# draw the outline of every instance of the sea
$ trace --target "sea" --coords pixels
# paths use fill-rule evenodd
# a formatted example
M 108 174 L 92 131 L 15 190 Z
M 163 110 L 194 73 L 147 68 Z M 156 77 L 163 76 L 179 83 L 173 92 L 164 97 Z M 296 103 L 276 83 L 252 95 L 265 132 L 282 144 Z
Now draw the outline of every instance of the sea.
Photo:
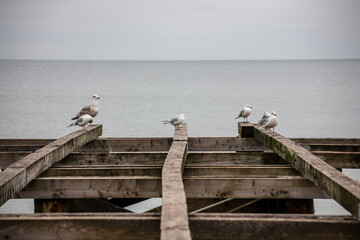
M 0 60 L 0 138 L 58 138 L 78 129 L 74 127 L 68 128 L 70 120 L 82 107 L 91 103 L 91 97 L 95 94 L 99 95 L 100 111 L 94 122 L 103 125 L 103 137 L 172 137 L 173 127 L 160 122 L 184 112 L 190 137 L 213 136 L 237 136 L 237 120 L 234 119 L 242 108 L 249 103 L 254 109 L 249 118 L 250 122 L 257 122 L 265 111 L 276 111 L 279 123 L 275 131 L 287 137 L 360 138 L 360 59 L 349 60 L 228 61 L 49 61 L 27 60 Z M 33 213 L 34 204 L 32 199 L 9 200 L 0 209 L 0 213 Z M 333 200 L 315 200 L 315 214 L 329 214 L 340 215 L 349 213 Z M 356 180 L 360 180 L 360 170 L 344 169 L 343 173 Z

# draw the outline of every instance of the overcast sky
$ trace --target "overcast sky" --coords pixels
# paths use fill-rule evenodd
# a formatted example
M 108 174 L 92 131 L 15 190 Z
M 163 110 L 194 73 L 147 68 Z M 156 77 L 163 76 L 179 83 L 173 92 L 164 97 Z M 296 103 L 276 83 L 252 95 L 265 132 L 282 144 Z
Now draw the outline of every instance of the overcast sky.
M 88 59 L 133 60 L 203 60 L 290 59 L 329 59 L 360 58 L 360 0 L 354 0 L 174 0 L 4 0 L 0 0 L 0 59 Z

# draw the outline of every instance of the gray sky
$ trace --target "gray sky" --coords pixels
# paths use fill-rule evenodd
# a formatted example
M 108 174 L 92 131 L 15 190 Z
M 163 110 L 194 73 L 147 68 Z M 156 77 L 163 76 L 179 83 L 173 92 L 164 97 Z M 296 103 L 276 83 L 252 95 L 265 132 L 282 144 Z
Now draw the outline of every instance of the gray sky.
M 256 59 L 303 59 L 360 58 L 360 0 L 354 0 L 185 0 L 37 0 L 0 0 L 0 59 L 80 59 L 141 60 L 210 60 L 227 59 L 231 60 Z

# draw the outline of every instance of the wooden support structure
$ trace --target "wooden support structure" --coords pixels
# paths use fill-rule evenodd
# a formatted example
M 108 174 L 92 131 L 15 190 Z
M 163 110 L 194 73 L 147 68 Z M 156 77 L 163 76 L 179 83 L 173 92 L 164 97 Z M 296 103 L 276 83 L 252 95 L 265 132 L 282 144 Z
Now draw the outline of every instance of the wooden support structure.
M 20 191 L 31 181 L 44 171 L 48 169 L 55 162 L 59 161 L 72 152 L 72 151 L 93 140 L 102 134 L 102 125 L 88 127 L 90 128 L 85 132 L 80 130 L 65 136 L 54 141 L 42 148 L 22 159 L 11 165 L 2 172 L 0 174 L 0 206 Z
M 265 130 L 263 126 L 254 125 L 254 138 L 268 147 L 278 154 L 288 162 L 306 178 L 315 183 L 319 188 L 324 190 L 331 197 L 346 209 L 354 216 L 358 219 L 360 219 L 360 184 L 349 178 L 311 153 L 294 142 L 276 133 Z
M 176 128 L 175 127 L 174 139 L 164 163 L 162 174 L 162 202 L 163 202 L 161 218 L 161 239 L 165 240 L 170 239 L 191 239 L 191 238 L 188 220 L 188 214 L 187 210 L 186 197 L 182 180 L 182 174 L 186 159 L 187 149 L 187 143 L 188 137 L 186 124 L 182 124 Z
M 348 216 L 321 216 L 296 214 L 249 214 L 227 213 L 200 213 L 189 215 L 189 224 L 192 239 L 240 239 L 251 240 L 255 239 L 300 240 L 338 239 L 355 240 L 359 239 L 360 233 L 360 222 Z M 48 239 L 159 239 L 161 234 L 160 229 L 160 215 L 156 213 L 137 214 L 125 213 L 78 213 L 74 214 L 64 213 L 53 214 L 45 213 L 41 214 L 22 214 L 10 215 L 4 214 L 0 215 L 0 239 L 27 239 L 31 240 Z
M 97 138 L 101 133 L 101 127 L 92 126 L 88 132 L 79 131 L 60 139 L 0 139 L 0 168 L 6 169 L 0 176 L 0 182 L 11 173 L 22 169 L 26 172 L 16 176 L 25 187 L 17 189 L 17 181 L 11 182 L 15 185 L 9 190 L 14 198 L 35 198 L 35 214 L 0 214 L 0 239 L 192 239 L 290 239 L 360 239 L 360 222 L 355 217 L 358 203 L 358 183 L 348 179 L 328 165 L 338 168 L 360 168 L 360 139 L 302 138 L 287 139 L 278 134 L 267 131 L 250 123 L 239 123 L 239 137 L 189 137 L 185 123 L 175 130 L 174 137 L 140 138 Z M 355 216 L 315 216 L 313 202 L 314 198 L 319 199 L 335 198 Z M 162 206 L 158 202 L 152 206 L 146 206 L 136 214 L 125 209 L 134 203 L 151 202 L 153 197 L 162 197 Z

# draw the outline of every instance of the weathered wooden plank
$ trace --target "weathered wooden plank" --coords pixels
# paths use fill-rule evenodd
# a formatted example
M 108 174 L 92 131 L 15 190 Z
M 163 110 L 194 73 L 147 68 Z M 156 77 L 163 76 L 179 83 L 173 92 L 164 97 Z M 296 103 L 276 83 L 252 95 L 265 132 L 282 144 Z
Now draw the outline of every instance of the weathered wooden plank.
M 101 138 L 85 145 L 80 148 L 76 149 L 76 151 L 85 152 L 92 152 L 90 151 L 99 152 L 129 152 L 164 151 L 168 151 L 170 147 L 173 140 L 172 138 Z
M 360 239 L 360 222 L 346 216 L 323 216 L 295 214 L 219 214 L 203 213 L 189 215 L 189 223 L 193 239 L 236 239 L 241 238 L 247 240 L 257 239 L 296 240 L 331 240 L 335 239 L 354 240 Z M 44 214 L 30 214 L 14 215 L 4 214 L 0 215 L 0 239 L 32 239 L 36 240 L 49 239 L 91 239 L 160 239 L 160 215 L 156 213 L 137 214 L 125 213 L 72 213 Z
M 104 177 L 91 176 L 87 177 L 55 177 L 37 178 L 25 187 L 17 196 L 21 198 L 36 198 L 41 199 L 64 198 L 142 198 L 161 197 L 161 187 L 162 185 L 160 177 L 139 176 L 134 177 L 130 176 Z M 315 186 L 308 180 L 301 177 L 293 176 L 278 176 L 269 178 L 265 177 L 261 178 L 232 177 L 228 178 L 204 177 L 183 177 L 183 181 L 187 198 L 296 198 L 300 199 L 329 198 L 326 194 Z
M 4 203 L 27 185 L 31 181 L 37 177 L 41 173 L 50 167 L 54 163 L 61 160 L 63 158 L 76 148 L 81 146 L 94 139 L 102 134 L 102 125 L 95 125 L 88 128 L 86 132 L 80 130 L 67 135 L 54 141 L 49 144 L 6 168 L 3 172 L 0 173 L 0 206 Z
M 11 138 L 9 139 L 0 139 L 0 145 L 3 146 L 26 146 L 31 145 L 38 146 L 42 147 L 56 140 L 57 139 L 21 139 Z
M 322 145 L 316 144 L 312 144 L 307 146 L 311 147 L 310 148 L 310 151 L 326 151 L 345 152 L 360 152 L 360 145 L 354 145 L 356 144 L 350 145 L 351 144 L 346 145 L 332 144 L 320 144 Z
M 359 206 L 360 202 L 360 185 L 317 157 L 305 149 L 299 146 L 294 142 L 276 133 L 264 130 L 264 127 L 254 126 L 254 138 L 267 146 L 282 157 L 291 164 L 306 178 L 312 181 L 319 187 L 328 193 L 329 195 L 358 219 L 360 219 L 360 210 Z
M 199 138 L 199 137 L 195 138 L 189 137 L 188 144 L 188 151 L 259 151 L 263 151 L 268 149 L 256 141 L 252 138 L 247 138 L 231 137 L 233 138 L 225 137 L 203 137 Z
M 275 153 L 257 152 L 235 152 L 237 153 L 231 152 L 227 153 L 221 152 L 222 153 L 214 152 L 208 152 L 196 153 L 190 152 L 187 157 L 186 166 L 235 166 L 256 165 L 279 164 L 288 164 L 284 160 Z
M 190 226 L 193 239 L 242 239 L 246 240 L 261 239 L 278 240 L 287 239 L 301 240 L 305 239 L 310 240 L 317 240 L 322 239 L 326 240 L 341 239 L 359 239 L 360 233 L 360 222 L 344 216 L 334 217 L 307 215 L 269 214 L 211 214 L 201 213 L 189 216 Z
M 132 212 L 101 199 L 34 199 L 35 207 L 35 213 L 43 213 L 76 212 Z
M 162 166 L 165 160 L 167 153 L 163 152 L 133 152 L 111 153 L 71 153 L 61 161 L 53 165 L 59 167 L 101 166 L 105 165 L 124 166 Z M 190 152 L 187 157 L 186 166 L 235 166 L 252 165 L 285 164 L 288 163 L 275 153 L 271 152 Z M 360 153 L 354 152 L 312 151 L 312 153 L 335 168 L 360 168 Z M 0 168 L 4 169 L 13 163 L 19 160 L 32 152 L 4 152 L 0 154 Z
M 33 152 L 28 151 L 26 152 L 0 152 L 0 169 L 4 169 L 11 165 L 12 164 L 20 160 L 31 153 Z
M 242 166 L 226 167 L 222 166 L 218 167 L 195 167 L 185 166 L 183 177 L 187 177 L 228 177 L 226 178 L 235 177 L 265 177 L 288 176 L 295 176 L 299 175 L 297 171 L 291 166 L 275 165 L 269 165 L 267 166 L 245 166 L 247 167 Z
M 360 153 L 358 152 L 343 152 L 323 151 L 312 151 L 312 153 L 327 163 L 335 168 L 360 168 Z
M 59 239 L 121 239 L 130 240 L 145 239 L 160 239 L 160 218 L 159 214 L 142 214 L 120 213 L 61 213 L 53 214 L 39 213 L 41 214 L 17 215 L 0 215 L 0 239 L 19 239 L 36 240 Z
M 135 152 L 124 152 L 120 153 L 73 153 L 69 155 L 60 162 L 53 166 L 59 167 L 75 165 L 86 165 L 93 166 L 100 165 L 98 166 L 107 165 L 114 165 L 125 166 L 129 165 L 133 166 L 137 165 L 148 166 L 163 166 L 167 153 L 163 152 L 149 152 L 145 153 Z
M 194 167 L 185 165 L 183 177 L 190 177 L 194 176 L 205 177 L 251 177 L 264 177 L 287 176 L 296 176 L 300 174 L 292 167 L 288 165 L 278 165 L 256 166 L 233 166 L 235 167 L 214 166 Z M 76 167 L 62 168 L 52 167 L 42 173 L 39 177 L 72 176 L 74 177 L 79 176 L 148 176 L 161 177 L 162 168 L 155 166 L 93 166 L 91 167 Z
M 98 166 L 96 167 L 88 167 L 86 168 L 82 167 L 60 168 L 53 167 L 49 169 L 42 173 L 39 177 L 45 177 L 66 176 L 124 176 L 150 176 L 161 177 L 162 167 L 146 166 L 125 166 L 127 167 L 111 166 L 108 167 L 104 166 Z
M 341 144 L 339 145 L 346 144 L 360 144 L 360 138 L 291 138 L 289 139 L 301 145 L 321 144 Z
M 182 178 L 182 174 L 186 159 L 187 149 L 187 129 L 186 124 L 181 124 L 175 131 L 174 140 L 171 146 L 163 167 L 162 174 L 162 201 L 161 226 L 161 239 L 165 240 L 168 239 L 191 239 L 191 236 L 189 228 L 187 207 L 186 202 L 186 198 Z

